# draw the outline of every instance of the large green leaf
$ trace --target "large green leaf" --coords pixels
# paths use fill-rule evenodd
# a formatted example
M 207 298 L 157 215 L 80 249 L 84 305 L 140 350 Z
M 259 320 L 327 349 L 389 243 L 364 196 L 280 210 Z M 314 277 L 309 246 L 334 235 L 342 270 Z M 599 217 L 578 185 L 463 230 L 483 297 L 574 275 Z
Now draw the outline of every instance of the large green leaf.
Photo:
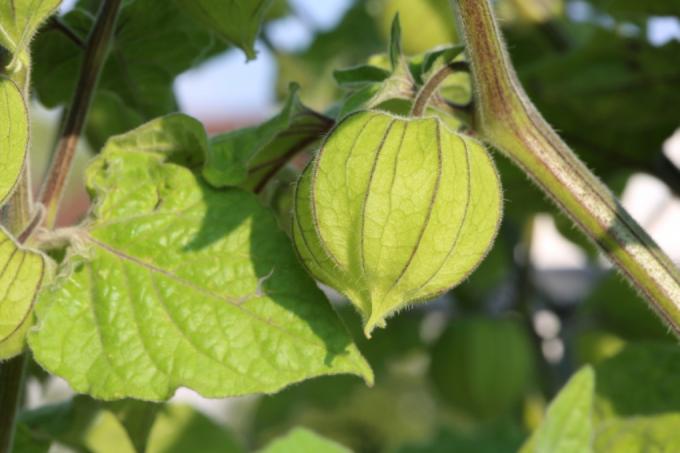
M 29 63 L 28 47 L 35 33 L 42 22 L 54 12 L 62 0 L 6 0 L 0 3 L 0 45 L 8 50 L 13 56 L 9 66 L 13 66 L 17 61 L 21 61 L 23 66 L 28 67 Z
M 34 300 L 43 279 L 45 263 L 41 254 L 22 248 L 4 229 L 0 226 L 0 359 L 5 359 L 21 352 L 24 336 L 33 319 L 31 315 Z
M 180 0 L 181 5 L 197 19 L 228 41 L 239 47 L 245 52 L 248 59 L 255 59 L 254 43 L 267 9 L 273 0 Z
M 591 368 L 587 366 L 582 369 L 572 377 L 548 408 L 545 418 L 537 430 L 523 447 L 520 453 L 584 453 L 591 452 L 594 432 L 593 419 L 593 403 L 595 383 L 595 374 Z
M 29 138 L 29 128 L 28 111 L 19 87 L 10 79 L 0 76 L 0 207 L 12 192 L 21 174 L 25 162 Z
M 216 187 L 239 186 L 250 189 L 257 188 L 274 172 L 284 165 L 291 155 L 319 141 L 332 124 L 328 119 L 309 110 L 299 101 L 297 85 L 292 84 L 290 95 L 281 112 L 259 126 L 240 129 L 216 136 L 211 140 L 203 172 L 205 179 Z
M 285 436 L 276 440 L 260 451 L 260 453 L 351 453 L 349 449 L 331 440 L 322 437 L 307 429 L 301 428 L 296 428 Z
M 175 2 L 158 2 L 154 0 L 137 0 L 124 2 L 119 15 L 109 57 L 103 69 L 86 128 L 87 137 L 98 147 L 111 133 L 120 133 L 145 121 L 178 109 L 172 88 L 172 83 L 177 75 L 227 47 L 226 43 L 221 43 L 208 31 L 193 21 L 187 19 L 186 14 Z M 78 79 L 79 68 L 82 60 L 83 50 L 57 30 L 52 29 L 39 33 L 33 46 L 35 57 L 33 74 L 34 84 L 39 100 L 47 107 L 54 107 L 69 102 Z M 81 0 L 75 9 L 60 19 L 84 40 L 93 24 L 93 7 L 85 0 Z
M 353 373 L 372 381 L 371 371 L 322 293 L 299 265 L 287 237 L 277 226 L 274 217 L 251 194 L 237 189 L 217 191 L 209 187 L 201 178 L 177 162 L 192 163 L 206 135 L 195 127 L 195 122 L 181 115 L 162 118 L 111 141 L 87 171 L 87 185 L 94 198 L 94 208 L 83 226 L 73 235 L 77 244 L 57 281 L 43 291 L 37 309 L 40 327 L 29 336 L 35 359 L 51 372 L 65 378 L 75 390 L 104 399 L 131 397 L 154 400 L 167 399 L 178 386 L 187 386 L 208 397 L 274 392 L 293 382 L 324 374 Z

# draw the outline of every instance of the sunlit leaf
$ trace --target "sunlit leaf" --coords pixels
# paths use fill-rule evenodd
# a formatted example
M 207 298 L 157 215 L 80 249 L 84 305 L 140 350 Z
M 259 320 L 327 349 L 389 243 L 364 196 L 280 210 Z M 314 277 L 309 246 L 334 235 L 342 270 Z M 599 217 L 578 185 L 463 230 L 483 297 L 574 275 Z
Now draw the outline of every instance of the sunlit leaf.
M 113 138 L 87 171 L 87 185 L 94 198 L 95 207 L 81 228 L 74 232 L 73 256 L 64 264 L 61 277 L 43 291 L 37 309 L 39 327 L 29 338 L 36 360 L 51 372 L 65 378 L 75 390 L 104 399 L 131 397 L 152 400 L 168 399 L 178 386 L 185 386 L 211 397 L 273 392 L 296 381 L 325 374 L 354 373 L 371 382 L 372 374 L 323 294 L 300 267 L 285 234 L 277 227 L 275 219 L 250 193 L 235 189 L 216 191 L 179 162 L 191 163 L 205 137 L 194 121 L 176 115 L 173 125 L 163 117 L 123 136 Z
M 592 446 L 594 433 L 593 412 L 593 406 L 595 383 L 595 374 L 590 366 L 586 366 L 573 376 L 550 405 L 543 421 L 539 427 L 520 451 L 524 453 L 585 453 L 593 451 Z
M 296 428 L 284 437 L 276 440 L 260 451 L 260 453 L 350 453 L 349 449 L 331 440 L 324 438 L 309 430 L 302 428 Z
M 203 171 L 203 177 L 215 187 L 238 186 L 248 189 L 260 189 L 263 182 L 285 164 L 294 154 L 319 141 L 332 124 L 331 120 L 319 115 L 305 107 L 298 98 L 298 87 L 292 84 L 290 95 L 280 113 L 258 126 L 240 129 L 219 135 L 211 139 Z
M 4 47 L 14 56 L 8 66 L 12 67 L 19 59 L 26 68 L 29 64 L 29 58 L 28 47 L 35 33 L 42 22 L 54 12 L 62 0 L 7 0 L 0 3 L 0 46 Z

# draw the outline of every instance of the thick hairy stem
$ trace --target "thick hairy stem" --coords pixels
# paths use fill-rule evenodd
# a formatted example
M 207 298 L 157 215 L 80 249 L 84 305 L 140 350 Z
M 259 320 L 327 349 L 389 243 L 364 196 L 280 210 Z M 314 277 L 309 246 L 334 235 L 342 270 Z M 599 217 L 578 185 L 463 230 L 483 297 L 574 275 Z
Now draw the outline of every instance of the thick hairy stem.
M 480 137 L 505 153 L 533 179 L 554 201 L 608 256 L 648 300 L 651 306 L 676 334 L 680 336 L 680 271 L 624 209 L 603 183 L 598 180 L 551 128 L 530 101 L 519 83 L 506 51 L 489 0 L 452 0 L 462 32 L 466 40 L 475 88 L 476 123 Z
M 107 57 L 121 0 L 104 0 L 98 13 L 96 21 L 88 38 L 77 87 L 69 109 L 64 128 L 61 134 L 47 178 L 42 190 L 41 199 L 46 208 L 46 226 L 50 228 L 54 226 L 58 208 L 75 153 L 77 144 L 83 128 L 92 96 L 97 84 L 101 70 Z

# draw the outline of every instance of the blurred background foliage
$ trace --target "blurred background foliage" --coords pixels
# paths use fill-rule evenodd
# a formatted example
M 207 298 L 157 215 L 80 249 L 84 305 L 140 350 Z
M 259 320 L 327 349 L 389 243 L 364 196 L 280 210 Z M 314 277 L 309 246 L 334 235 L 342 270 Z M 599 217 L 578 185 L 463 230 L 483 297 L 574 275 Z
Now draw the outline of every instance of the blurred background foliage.
M 585 262 L 577 269 L 543 269 L 534 260 L 535 230 L 543 212 L 557 213 L 536 187 L 500 153 L 494 153 L 504 186 L 506 214 L 498 241 L 487 259 L 465 283 L 437 301 L 400 313 L 369 342 L 362 336 L 358 316 L 334 293 L 337 309 L 376 372 L 376 386 L 368 389 L 359 379 L 343 376 L 319 378 L 289 388 L 276 395 L 240 399 L 212 410 L 211 416 L 189 406 L 174 403 L 158 406 L 135 402 L 97 404 L 81 395 L 22 415 L 16 451 L 47 451 L 56 442 L 63 450 L 132 452 L 148 440 L 148 451 L 168 452 L 201 451 L 239 452 L 271 447 L 269 451 L 287 451 L 286 442 L 300 442 L 313 451 L 345 451 L 414 453 L 462 451 L 489 452 L 516 451 L 537 427 L 537 443 L 550 437 L 549 422 L 564 417 L 557 404 L 545 416 L 548 404 L 580 366 L 594 366 L 595 382 L 589 394 L 596 414 L 596 451 L 641 451 L 651 445 L 680 445 L 680 394 L 680 351 L 667 329 L 565 218 L 558 214 L 554 225 L 584 252 Z M 650 41 L 650 25 L 656 17 L 679 18 L 680 2 L 672 0 L 497 0 L 495 4 L 518 76 L 543 115 L 594 171 L 619 195 L 634 174 L 647 173 L 663 183 L 675 201 L 680 193 L 680 170 L 663 151 L 663 144 L 680 125 L 680 39 L 659 43 Z M 269 36 L 270 25 L 293 15 L 305 18 L 298 5 L 275 0 L 267 13 L 259 42 L 273 54 L 277 65 L 276 88 L 281 101 L 288 95 L 290 82 L 300 83 L 300 98 L 305 105 L 329 116 L 364 105 L 381 83 L 339 86 L 334 77 L 335 70 L 368 63 L 390 71 L 385 52 L 394 15 L 400 13 L 403 51 L 411 57 L 411 77 L 418 78 L 413 70 L 432 47 L 459 43 L 448 0 L 355 0 L 335 27 L 318 31 L 305 49 L 284 50 Z M 85 130 L 90 151 L 96 152 L 107 138 L 178 107 L 171 85 L 179 74 L 227 50 L 229 46 L 187 16 L 177 2 L 127 0 L 121 14 L 110 60 L 105 68 Z M 70 97 L 82 55 L 81 48 L 98 2 L 81 0 L 76 8 L 46 25 L 34 42 L 34 96 L 41 105 L 51 108 L 65 104 Z M 260 197 L 279 214 L 283 229 L 288 225 L 291 186 L 307 157 L 298 157 L 271 181 Z M 456 104 L 469 102 L 469 83 L 464 74 L 449 80 L 450 91 L 440 93 L 461 128 L 470 118 Z M 29 393 L 48 399 L 51 384 L 35 365 Z M 35 142 L 48 142 L 54 127 L 35 125 Z M 38 175 L 46 158 L 36 157 Z M 567 394 L 560 403 L 570 408 Z M 63 34 L 63 23 L 74 33 Z

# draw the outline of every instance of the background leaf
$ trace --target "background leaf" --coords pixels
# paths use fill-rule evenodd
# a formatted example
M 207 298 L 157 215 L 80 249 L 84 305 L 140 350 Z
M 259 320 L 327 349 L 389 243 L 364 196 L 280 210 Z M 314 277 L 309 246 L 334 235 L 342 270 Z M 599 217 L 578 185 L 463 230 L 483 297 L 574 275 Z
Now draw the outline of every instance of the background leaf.
M 86 124 L 87 137 L 97 149 L 111 133 L 119 133 L 150 119 L 178 109 L 172 86 L 177 75 L 227 47 L 201 25 L 187 18 L 186 12 L 175 2 L 164 2 L 161 8 L 155 0 L 136 0 L 124 3 L 120 11 L 108 60 L 104 67 L 93 102 L 91 119 Z M 50 108 L 69 102 L 76 84 L 84 50 L 56 29 L 49 29 L 39 34 L 34 43 L 35 63 L 32 74 L 37 96 L 41 103 Z M 97 4 L 81 0 L 74 9 L 60 19 L 82 39 L 86 38 L 93 24 L 93 17 Z
M 205 179 L 215 187 L 238 186 L 248 189 L 261 189 L 261 184 L 268 179 L 272 172 L 276 172 L 296 153 L 321 140 L 333 124 L 331 120 L 315 113 L 304 106 L 298 98 L 298 86 L 293 84 L 290 89 L 291 93 L 280 113 L 260 125 L 231 131 L 217 136 L 211 139 L 202 173 Z
M 213 30 L 226 40 L 236 45 L 244 51 L 248 59 L 255 59 L 254 43 L 267 9 L 272 2 L 271 0 L 181 0 L 180 4 L 198 20 Z
M 132 453 L 145 451 L 149 453 L 180 453 L 193 450 L 208 453 L 241 453 L 243 450 L 231 432 L 188 406 L 178 404 L 164 405 L 128 400 L 111 403 L 100 402 L 83 395 L 79 395 L 61 403 L 44 406 L 40 408 L 24 412 L 19 419 L 17 440 L 15 448 L 17 452 L 48 451 L 51 445 L 57 444 L 79 451 L 94 451 L 104 453 Z M 131 422 L 130 412 L 121 410 L 121 408 L 146 408 L 148 420 L 141 421 L 148 433 L 148 443 L 134 444 L 134 432 L 140 429 L 127 421 Z
M 169 397 L 178 386 L 185 386 L 211 397 L 274 392 L 291 383 L 323 374 L 354 373 L 371 382 L 372 373 L 324 296 L 299 265 L 288 239 L 276 224 L 274 216 L 259 204 L 254 196 L 238 189 L 215 191 L 190 170 L 173 162 L 188 162 L 197 152 L 184 144 L 204 141 L 190 120 L 184 129 L 168 123 L 168 118 L 162 118 L 126 135 L 114 138 L 88 170 L 87 185 L 94 197 L 95 208 L 77 236 L 84 249 L 67 261 L 62 276 L 42 293 L 38 309 L 39 327 L 29 338 L 36 360 L 50 371 L 65 378 L 75 390 L 103 399 L 130 397 L 157 401 Z
M 284 437 L 274 441 L 259 452 L 263 453 L 350 453 L 349 449 L 333 441 L 324 438 L 307 429 L 301 428 L 296 428 Z

